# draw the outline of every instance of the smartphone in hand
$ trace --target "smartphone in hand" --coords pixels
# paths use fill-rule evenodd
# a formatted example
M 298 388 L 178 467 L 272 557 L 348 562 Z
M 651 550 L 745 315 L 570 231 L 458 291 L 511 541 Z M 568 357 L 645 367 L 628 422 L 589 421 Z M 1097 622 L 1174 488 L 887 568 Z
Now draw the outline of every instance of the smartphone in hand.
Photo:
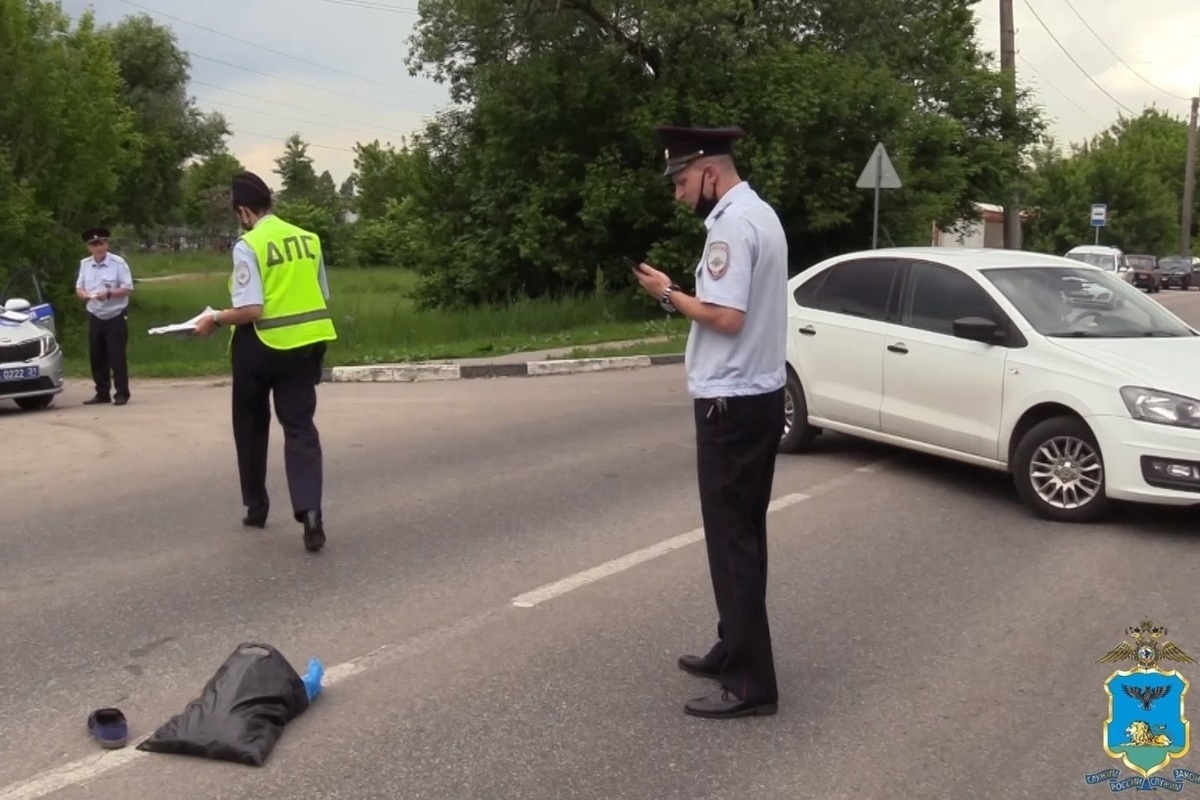
M 626 256 L 623 256 L 623 261 L 632 271 L 637 272 L 641 272 L 640 263 Z

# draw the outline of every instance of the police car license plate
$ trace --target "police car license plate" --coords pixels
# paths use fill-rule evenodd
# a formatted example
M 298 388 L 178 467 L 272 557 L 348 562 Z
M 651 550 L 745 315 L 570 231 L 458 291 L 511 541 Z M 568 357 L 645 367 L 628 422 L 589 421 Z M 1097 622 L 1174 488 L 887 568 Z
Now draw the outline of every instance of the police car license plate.
M 40 373 L 39 368 L 35 366 L 28 367 L 6 368 L 0 370 L 0 380 L 5 382 L 26 380 L 38 378 Z

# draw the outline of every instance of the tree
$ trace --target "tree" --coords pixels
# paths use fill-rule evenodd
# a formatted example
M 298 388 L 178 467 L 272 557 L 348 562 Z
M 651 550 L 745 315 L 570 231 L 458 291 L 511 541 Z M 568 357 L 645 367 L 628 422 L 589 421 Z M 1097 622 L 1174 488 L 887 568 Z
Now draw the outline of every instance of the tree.
M 0 92 L 0 227 L 7 251 L 1 270 L 33 265 L 44 271 L 53 292 L 60 299 L 70 295 L 81 250 L 80 234 L 86 226 L 112 222 L 119 208 L 114 201 L 119 178 L 137 163 L 143 143 L 134 129 L 132 114 L 121 100 L 122 84 L 110 40 L 97 32 L 91 12 L 82 14 L 74 27 L 56 3 L 33 0 L 0 0 L 0 75 L 4 75 L 4 91 Z
M 493 302 L 518 294 L 536 295 L 589 290 L 599 270 L 610 282 L 625 278 L 619 255 L 645 255 L 687 283 L 703 231 L 695 218 L 675 205 L 661 178 L 661 151 L 652 129 L 660 123 L 739 124 L 751 134 L 738 150 L 743 173 L 782 212 L 796 269 L 870 241 L 871 197 L 853 184 L 877 141 L 885 141 L 906 184 L 884 208 L 884 229 L 899 243 L 927 242 L 930 223 L 972 213 L 972 202 L 998 199 L 1013 169 L 1010 147 L 1032 144 L 1041 126 L 1025 98 L 1015 122 L 1001 114 L 1001 79 L 976 47 L 970 0 L 820 0 L 801 4 L 744 0 L 637 0 L 619 5 L 601 0 L 426 0 L 411 44 L 408 68 L 450 83 L 453 97 L 467 106 L 446 110 L 415 139 L 408 158 L 412 172 L 402 193 L 409 252 L 421 273 L 420 298 L 428 305 Z
M 318 181 L 312 158 L 308 153 L 308 146 L 298 134 L 292 134 L 285 143 L 284 153 L 275 160 L 276 166 L 275 173 L 281 177 L 282 189 L 279 193 L 279 200 L 284 201 L 313 201 L 318 193 Z
M 110 41 L 118 62 L 123 87 L 122 98 L 132 111 L 135 128 L 143 141 L 137 165 L 123 172 L 118 191 L 119 213 L 121 220 L 141 232 L 150 226 L 179 220 L 184 166 L 188 159 L 214 152 L 229 133 L 227 123 L 219 113 L 201 113 L 188 97 L 189 59 L 179 48 L 173 32 L 144 15 L 127 17 L 102 31 Z
M 220 149 L 206 157 L 188 165 L 184 172 L 182 217 L 187 225 L 204 230 L 211 238 L 236 230 L 237 224 L 232 212 L 231 199 L 232 177 L 245 169 L 238 159 L 227 151 L 222 144 Z
M 1085 143 L 1071 146 L 1068 153 L 1061 152 L 1053 140 L 1034 152 L 1029 182 L 1030 202 L 1037 212 L 1029 228 L 1029 247 L 1059 254 L 1078 244 L 1092 242 L 1094 234 L 1088 223 L 1088 211 L 1092 203 L 1102 202 L 1108 205 L 1108 225 L 1101 232 L 1101 241 L 1131 252 L 1163 255 L 1179 251 L 1180 211 L 1187 144 L 1187 124 L 1183 119 L 1152 108 L 1133 118 L 1120 117 L 1117 122 Z M 1193 236 L 1200 234 L 1200 200 L 1198 196 L 1192 232 Z

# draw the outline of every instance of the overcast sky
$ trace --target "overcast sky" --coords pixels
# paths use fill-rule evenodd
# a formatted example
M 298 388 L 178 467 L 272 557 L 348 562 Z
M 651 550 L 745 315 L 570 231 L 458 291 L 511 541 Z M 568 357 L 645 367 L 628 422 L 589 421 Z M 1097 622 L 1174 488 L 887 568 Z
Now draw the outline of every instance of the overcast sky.
M 328 169 L 339 185 L 353 170 L 352 145 L 357 141 L 398 141 L 449 100 L 445 90 L 427 79 L 409 77 L 403 62 L 408 37 L 417 18 L 415 0 L 64 0 L 65 11 L 75 16 L 90 5 L 103 23 L 143 11 L 175 30 L 180 46 L 192 55 L 192 92 L 201 107 L 222 111 L 234 131 L 229 146 L 244 164 L 277 188 L 279 179 L 271 171 L 287 137 L 297 131 L 308 142 L 318 172 Z M 1130 114 L 1152 104 L 1186 118 L 1190 97 L 1200 91 L 1200 3 L 1195 0 L 1014 0 L 1019 79 L 1036 88 L 1059 140 L 1078 141 L 1110 125 L 1122 111 Z M 979 36 L 985 48 L 999 50 L 998 0 L 985 0 L 976 7 L 980 21 Z

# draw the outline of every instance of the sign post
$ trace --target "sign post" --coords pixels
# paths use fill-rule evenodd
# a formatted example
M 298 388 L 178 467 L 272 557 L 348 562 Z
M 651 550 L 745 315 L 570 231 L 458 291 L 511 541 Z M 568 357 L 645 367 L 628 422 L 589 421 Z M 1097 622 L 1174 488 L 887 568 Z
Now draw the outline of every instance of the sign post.
M 1106 204 L 1096 203 L 1091 205 L 1091 218 L 1090 223 L 1095 231 L 1095 245 L 1099 244 L 1100 229 L 1106 226 L 1107 214 L 1107 209 Z
M 876 249 L 878 245 L 879 219 L 882 189 L 898 189 L 902 187 L 901 181 L 882 143 L 878 143 L 871 157 L 857 180 L 856 187 L 862 189 L 872 189 L 874 193 L 874 205 L 872 249 Z

